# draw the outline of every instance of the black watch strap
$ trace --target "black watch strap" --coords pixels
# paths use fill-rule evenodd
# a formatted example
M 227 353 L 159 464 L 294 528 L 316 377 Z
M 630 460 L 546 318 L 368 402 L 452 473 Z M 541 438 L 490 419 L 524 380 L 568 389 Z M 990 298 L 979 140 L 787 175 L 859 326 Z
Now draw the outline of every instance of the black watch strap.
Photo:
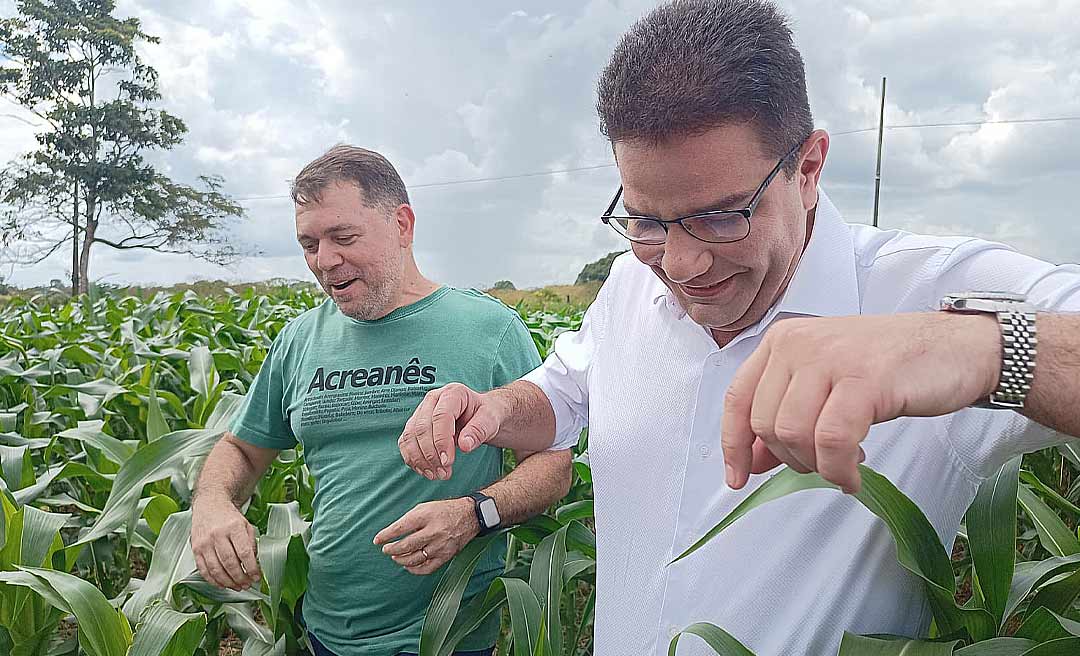
M 474 511 L 478 523 L 479 531 L 479 535 L 485 535 L 497 530 L 500 526 L 490 526 L 486 524 L 481 507 L 481 503 L 488 500 L 494 501 L 493 498 L 480 492 L 470 492 L 467 496 L 473 500 L 474 506 Z

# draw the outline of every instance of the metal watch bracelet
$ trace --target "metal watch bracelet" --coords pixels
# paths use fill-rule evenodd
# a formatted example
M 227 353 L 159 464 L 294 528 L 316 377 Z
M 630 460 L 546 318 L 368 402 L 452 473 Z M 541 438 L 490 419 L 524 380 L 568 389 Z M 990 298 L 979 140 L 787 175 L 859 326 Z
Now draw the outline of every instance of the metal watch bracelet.
M 1022 408 L 1033 381 L 1037 347 L 1036 315 L 1034 311 L 1017 310 L 996 313 L 1002 335 L 1002 368 L 998 385 L 990 398 L 990 404 L 999 407 Z
M 1033 381 L 1036 358 L 1037 337 L 1036 324 L 1036 309 L 1026 302 L 1026 296 L 1004 292 L 968 292 L 947 295 L 941 301 L 941 309 L 948 312 L 967 314 L 994 314 L 1001 332 L 1002 355 L 1001 368 L 998 385 L 988 398 L 973 405 L 974 407 L 997 409 L 1005 408 L 1016 409 L 1022 408 Z

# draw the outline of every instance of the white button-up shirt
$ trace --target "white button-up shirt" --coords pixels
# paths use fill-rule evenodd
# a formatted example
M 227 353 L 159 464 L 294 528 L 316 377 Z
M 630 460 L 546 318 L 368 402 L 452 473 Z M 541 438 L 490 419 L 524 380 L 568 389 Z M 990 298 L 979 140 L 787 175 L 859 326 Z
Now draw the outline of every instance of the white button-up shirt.
M 545 364 L 525 378 L 542 387 L 552 404 L 557 423 L 556 447 L 571 447 L 582 427 L 589 425 L 589 452 L 594 484 L 598 557 L 595 641 L 597 656 L 663 655 L 673 634 L 696 621 L 709 621 L 730 632 L 758 654 L 836 654 L 843 631 L 925 636 L 931 617 L 921 582 L 897 564 L 894 541 L 884 524 L 852 498 L 831 490 L 805 491 L 765 505 L 744 517 L 687 559 L 668 566 L 771 474 L 755 475 L 742 491 L 725 486 L 720 433 L 725 388 L 773 321 L 794 316 L 832 316 L 937 310 L 940 297 L 952 291 L 1020 291 L 1041 308 L 1080 312 L 1080 267 L 1051 265 L 983 240 L 924 236 L 846 224 L 825 194 L 821 192 L 812 236 L 786 292 L 762 320 L 719 349 L 706 329 L 692 321 L 656 275 L 630 253 L 619 257 L 579 331 L 561 335 Z M 875 426 L 864 444 L 867 465 L 884 474 L 921 508 L 949 548 L 980 482 L 1014 454 L 1053 444 L 1063 437 L 1011 411 L 968 409 L 936 418 L 902 418 Z M 680 641 L 679 654 L 713 654 L 702 641 L 691 635 Z

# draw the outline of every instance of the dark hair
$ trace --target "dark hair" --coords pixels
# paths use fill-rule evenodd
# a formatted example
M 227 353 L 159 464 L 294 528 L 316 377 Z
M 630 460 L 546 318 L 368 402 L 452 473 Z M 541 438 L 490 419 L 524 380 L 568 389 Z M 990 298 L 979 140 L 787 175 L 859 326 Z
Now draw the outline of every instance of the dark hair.
M 808 101 L 803 60 L 793 42 L 787 19 L 775 5 L 765 0 L 676 0 L 657 8 L 636 22 L 621 38 L 599 81 L 597 106 L 601 132 L 613 142 L 643 140 L 658 143 L 674 137 L 698 134 L 729 123 L 746 122 L 755 127 L 768 153 L 779 158 L 814 130 Z M 794 160 L 787 161 L 784 168 L 789 175 L 794 171 Z
M 349 182 L 357 185 L 363 193 L 364 204 L 369 207 L 381 206 L 394 209 L 400 204 L 410 204 L 406 187 L 392 164 L 379 153 L 362 148 L 339 143 L 303 168 L 291 184 L 291 197 L 297 205 L 320 202 L 322 193 L 328 186 L 336 182 Z

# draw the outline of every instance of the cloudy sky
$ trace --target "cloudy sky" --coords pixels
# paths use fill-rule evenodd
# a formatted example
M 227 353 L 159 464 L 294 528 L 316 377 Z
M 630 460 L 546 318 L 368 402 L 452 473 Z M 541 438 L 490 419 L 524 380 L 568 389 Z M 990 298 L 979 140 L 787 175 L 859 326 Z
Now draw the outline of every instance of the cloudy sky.
M 249 216 L 234 232 L 237 243 L 259 254 L 226 269 L 177 256 L 97 249 L 90 277 L 110 282 L 168 283 L 202 278 L 252 280 L 281 276 L 310 280 L 295 239 L 287 182 L 304 164 L 335 143 L 348 142 L 381 151 L 395 163 L 410 189 L 418 217 L 416 251 L 421 270 L 434 279 L 460 286 L 485 286 L 504 278 L 524 287 L 572 281 L 583 264 L 623 245 L 596 219 L 619 180 L 609 149 L 596 127 L 594 90 L 598 74 L 620 34 L 655 3 L 639 0 L 556 0 L 520 2 L 265 0 L 119 0 L 118 15 L 135 15 L 162 44 L 143 48 L 144 59 L 159 71 L 164 107 L 183 118 L 190 130 L 186 144 L 153 160 L 182 182 L 210 172 L 225 177 L 228 192 L 243 201 Z M 806 63 L 812 109 L 818 125 L 836 133 L 876 127 L 881 76 L 888 76 L 887 123 L 902 125 L 1080 116 L 1080 31 L 1074 28 L 1080 0 L 851 1 L 784 0 Z M 1051 261 L 1080 261 L 1080 224 L 1076 190 L 1080 187 L 1080 121 L 891 129 L 885 136 L 881 225 L 938 234 L 969 234 L 996 238 Z M 876 133 L 867 131 L 835 135 L 822 185 L 850 222 L 871 221 Z M 19 109 L 0 99 L 0 163 L 34 147 L 32 128 L 12 117 Z M 31 268 L 5 265 L 0 276 L 26 286 L 67 277 L 67 258 L 62 255 Z M 588 167 L 579 171 L 484 182 L 479 179 Z M 14 0 L 0 0 L 0 17 L 13 14 Z

